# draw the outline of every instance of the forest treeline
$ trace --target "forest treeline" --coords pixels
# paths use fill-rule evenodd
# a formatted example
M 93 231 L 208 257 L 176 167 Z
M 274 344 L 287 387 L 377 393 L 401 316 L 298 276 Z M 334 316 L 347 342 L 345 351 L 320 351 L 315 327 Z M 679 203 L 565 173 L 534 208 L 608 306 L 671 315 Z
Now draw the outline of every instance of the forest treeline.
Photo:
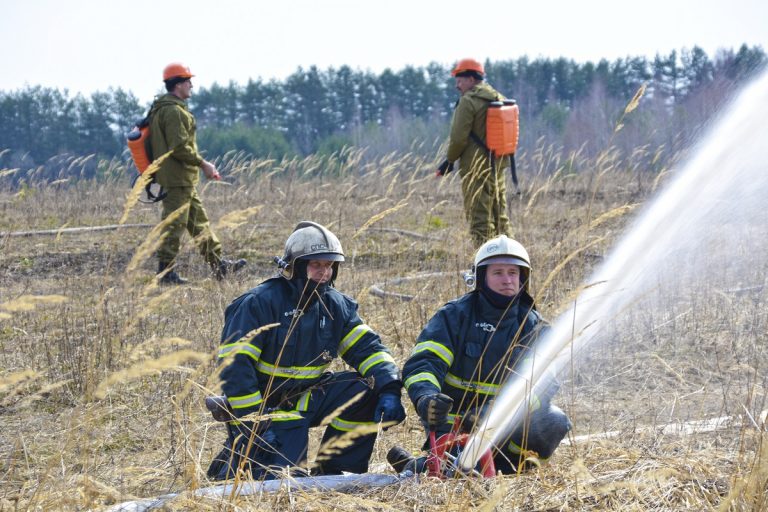
M 564 58 L 553 59 L 521 57 L 515 60 L 485 62 L 488 81 L 499 91 L 517 100 L 521 110 L 521 152 L 545 145 L 590 156 L 612 145 L 628 152 L 643 144 L 671 155 L 688 142 L 746 79 L 765 67 L 767 59 L 763 48 L 743 45 L 738 50 L 720 49 L 712 58 L 697 46 L 653 58 L 637 57 L 581 63 Z M 235 149 L 259 157 L 299 156 L 316 152 L 329 154 L 346 146 L 367 147 L 372 156 L 413 147 L 420 142 L 438 143 L 446 136 L 452 110 L 458 96 L 448 66 L 432 63 L 424 67 L 406 67 L 396 72 L 388 69 L 379 74 L 343 67 L 324 70 L 300 68 L 284 80 L 249 80 L 246 84 L 230 83 L 195 88 L 189 106 L 197 118 L 199 147 L 211 159 Z M 56 161 L 64 155 L 126 158 L 124 134 L 147 110 L 131 92 L 118 88 L 91 94 L 70 96 L 67 90 L 30 86 L 16 91 L 0 91 L 0 168 L 28 168 Z M 623 121 L 620 137 L 616 133 L 616 125 L 625 107 L 641 86 L 645 86 L 641 107 Z

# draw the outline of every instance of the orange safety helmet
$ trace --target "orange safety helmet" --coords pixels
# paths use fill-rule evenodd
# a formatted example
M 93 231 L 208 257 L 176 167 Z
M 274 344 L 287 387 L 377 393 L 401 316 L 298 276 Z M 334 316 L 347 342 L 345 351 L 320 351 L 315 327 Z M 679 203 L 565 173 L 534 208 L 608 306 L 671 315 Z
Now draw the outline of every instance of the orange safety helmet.
M 478 61 L 474 59 L 469 58 L 465 58 L 458 61 L 454 69 L 452 70 L 451 75 L 455 77 L 460 73 L 468 71 L 475 71 L 481 75 L 485 74 L 483 65 Z
M 163 73 L 163 82 L 176 77 L 187 78 L 191 78 L 194 76 L 191 72 L 189 67 L 179 62 L 174 62 L 169 64 L 164 68 Z

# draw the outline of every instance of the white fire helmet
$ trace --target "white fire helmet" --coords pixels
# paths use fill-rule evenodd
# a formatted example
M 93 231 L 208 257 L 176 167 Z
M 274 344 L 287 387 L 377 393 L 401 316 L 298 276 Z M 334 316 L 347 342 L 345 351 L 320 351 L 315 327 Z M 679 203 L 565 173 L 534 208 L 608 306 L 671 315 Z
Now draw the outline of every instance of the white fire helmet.
M 319 224 L 309 221 L 301 221 L 297 225 L 291 235 L 286 240 L 283 259 L 290 266 L 296 259 L 317 260 L 326 260 L 336 262 L 344 261 L 343 249 L 339 240 L 330 230 Z
M 512 264 L 517 265 L 520 269 L 520 277 L 523 290 L 529 294 L 529 287 L 530 273 L 531 269 L 529 256 L 525 248 L 518 242 L 504 235 L 501 235 L 486 242 L 476 251 L 472 272 L 476 277 L 478 268 L 492 264 Z

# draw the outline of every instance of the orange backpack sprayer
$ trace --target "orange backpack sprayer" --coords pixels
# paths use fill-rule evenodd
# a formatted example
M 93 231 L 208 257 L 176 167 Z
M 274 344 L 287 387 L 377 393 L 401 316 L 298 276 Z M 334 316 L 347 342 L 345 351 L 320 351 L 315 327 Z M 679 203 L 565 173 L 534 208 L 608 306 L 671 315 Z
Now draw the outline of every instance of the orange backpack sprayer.
M 149 138 L 149 117 L 147 116 L 136 124 L 133 130 L 127 136 L 127 144 L 133 160 L 139 174 L 141 174 L 150 166 L 152 159 L 150 156 L 151 152 L 151 148 Z
M 509 155 L 511 176 L 517 192 L 519 195 L 519 188 L 514 157 L 519 137 L 519 109 L 514 99 L 505 99 L 503 100 L 489 102 L 486 121 L 486 142 L 473 132 L 469 132 L 472 140 L 485 150 L 490 156 L 492 166 L 495 168 L 496 160 Z
M 152 110 L 150 107 L 150 114 L 140 120 L 126 136 L 128 146 L 133 161 L 138 173 L 132 181 L 131 186 L 133 187 L 136 181 L 146 170 L 150 165 L 153 160 L 152 150 L 149 136 L 150 134 L 150 115 Z M 157 184 L 153 175 L 151 182 L 146 185 L 145 190 L 147 196 L 146 200 L 140 200 L 141 202 L 150 203 L 154 203 L 163 200 L 168 194 L 160 187 L 156 193 L 152 191 L 152 186 Z
M 487 148 L 498 158 L 509 155 L 514 155 L 517 146 L 519 134 L 519 110 L 515 100 L 491 101 L 487 113 L 486 130 Z

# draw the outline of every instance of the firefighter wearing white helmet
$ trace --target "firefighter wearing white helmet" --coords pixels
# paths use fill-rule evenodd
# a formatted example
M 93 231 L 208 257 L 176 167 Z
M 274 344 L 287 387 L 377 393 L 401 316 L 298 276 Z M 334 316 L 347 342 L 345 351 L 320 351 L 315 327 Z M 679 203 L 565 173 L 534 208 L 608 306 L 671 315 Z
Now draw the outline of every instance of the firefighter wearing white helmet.
M 341 244 L 332 232 L 320 224 L 302 220 L 287 239 L 283 258 L 275 258 L 282 270 L 280 274 L 263 282 L 234 301 L 226 310 L 219 357 L 226 366 L 221 372 L 222 386 L 230 414 L 225 445 L 209 467 L 208 477 L 219 480 L 232 478 L 242 463 L 254 479 L 275 477 L 283 468 L 306 463 L 309 428 L 319 426 L 326 417 L 334 417 L 324 432 L 323 445 L 356 428 L 381 422 L 392 425 L 406 419 L 400 399 L 402 385 L 398 369 L 390 352 L 383 344 L 378 334 L 360 318 L 356 301 L 334 289 L 334 280 L 344 256 Z M 372 434 L 357 436 L 349 445 L 317 464 L 319 472 L 325 474 L 366 473 L 376 438 L 375 429 Z M 330 372 L 329 368 L 338 355 L 353 369 L 349 371 Z M 255 413 L 262 416 L 268 413 L 280 415 L 279 421 L 239 419 Z
M 403 368 L 404 385 L 426 429 L 440 433 L 448 432 L 457 416 L 462 418 L 464 427 L 469 429 L 494 398 L 507 378 L 527 355 L 529 347 L 538 337 L 543 325 L 542 319 L 529 292 L 531 265 L 528 253 L 519 242 L 502 235 L 483 243 L 475 255 L 473 269 L 476 281 L 474 290 L 442 306 L 424 327 L 410 356 Z M 559 385 L 554 381 L 541 396 L 533 397 L 534 407 L 526 431 L 519 429 L 497 443 L 493 451 L 496 470 L 513 474 L 523 463 L 523 452 L 536 452 L 541 461 L 550 457 L 571 426 L 567 416 L 550 402 Z
M 519 270 L 519 280 L 520 286 L 526 293 L 530 293 L 529 286 L 531 268 L 529 255 L 524 247 L 518 242 L 503 234 L 484 243 L 477 251 L 474 259 L 473 270 L 475 284 L 477 281 L 478 270 L 482 275 L 486 274 L 484 267 L 494 264 L 505 264 L 516 265 Z

